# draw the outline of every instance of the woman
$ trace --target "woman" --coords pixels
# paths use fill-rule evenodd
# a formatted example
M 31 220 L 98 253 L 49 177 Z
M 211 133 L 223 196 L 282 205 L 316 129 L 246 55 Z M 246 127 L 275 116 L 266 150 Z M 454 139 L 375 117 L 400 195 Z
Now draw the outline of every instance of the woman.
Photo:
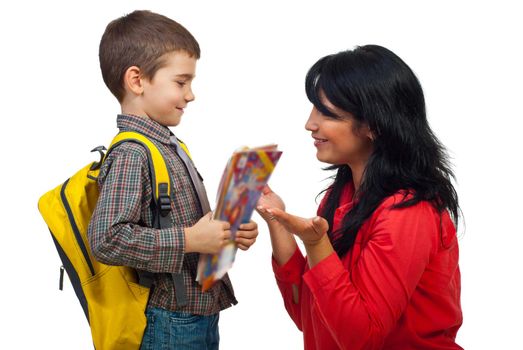
M 306 219 L 286 213 L 284 201 L 267 186 L 259 202 L 258 211 L 268 224 L 273 250 L 273 268 L 287 311 L 304 335 L 304 349 L 461 349 L 454 340 L 462 321 L 456 229 L 459 211 L 457 195 L 451 181 L 453 177 L 444 149 L 428 125 L 422 88 L 411 69 L 390 50 L 376 45 L 368 45 L 324 57 L 312 66 L 306 77 L 306 93 L 314 106 L 304 128 L 311 132 L 319 160 L 333 165 L 327 169 L 336 170 L 334 180 L 327 189 L 316 218 Z M 306 251 L 305 259 L 296 243 L 295 236 L 302 240 Z

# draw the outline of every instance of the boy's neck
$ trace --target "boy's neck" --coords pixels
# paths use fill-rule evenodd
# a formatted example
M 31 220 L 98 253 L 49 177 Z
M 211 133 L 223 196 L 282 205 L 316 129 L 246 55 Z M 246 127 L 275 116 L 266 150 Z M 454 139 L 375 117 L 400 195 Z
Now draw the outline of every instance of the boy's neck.
M 129 98 L 128 94 L 127 93 L 120 105 L 121 107 L 121 113 L 123 114 L 132 115 L 144 118 L 149 118 L 146 112 L 141 107 L 137 105 L 136 100 L 135 98 Z
M 149 119 L 149 118 L 146 113 L 145 113 L 142 111 L 132 109 L 122 108 L 121 109 L 121 114 L 135 116 L 147 119 Z

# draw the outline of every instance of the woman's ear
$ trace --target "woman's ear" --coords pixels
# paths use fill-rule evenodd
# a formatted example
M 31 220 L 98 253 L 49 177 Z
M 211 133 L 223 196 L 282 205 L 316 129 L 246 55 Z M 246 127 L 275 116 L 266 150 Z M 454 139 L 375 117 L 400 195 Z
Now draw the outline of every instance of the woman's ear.
M 375 135 L 373 131 L 371 131 L 370 127 L 367 125 L 366 124 L 364 128 L 365 136 L 372 142 L 374 142 L 375 138 Z
M 143 86 L 140 67 L 135 66 L 131 66 L 125 71 L 123 79 L 124 81 L 124 89 L 136 95 L 141 95 L 144 89 Z

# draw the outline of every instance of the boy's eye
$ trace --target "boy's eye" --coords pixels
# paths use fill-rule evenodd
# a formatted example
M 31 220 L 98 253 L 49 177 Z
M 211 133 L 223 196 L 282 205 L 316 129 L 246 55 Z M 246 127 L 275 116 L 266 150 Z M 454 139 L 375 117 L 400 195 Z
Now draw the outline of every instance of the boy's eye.
M 176 81 L 176 82 L 179 86 L 184 87 L 186 84 L 186 82 L 182 81 Z

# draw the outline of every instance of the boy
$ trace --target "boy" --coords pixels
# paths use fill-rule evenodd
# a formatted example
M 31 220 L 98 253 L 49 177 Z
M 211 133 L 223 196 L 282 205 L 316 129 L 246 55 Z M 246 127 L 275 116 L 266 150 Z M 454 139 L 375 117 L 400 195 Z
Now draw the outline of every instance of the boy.
M 178 141 L 167 127 L 178 125 L 186 107 L 194 98 L 191 86 L 200 52 L 198 43 L 184 27 L 167 17 L 147 11 L 137 11 L 110 22 L 101 38 L 99 56 L 103 80 L 120 103 L 122 113 L 116 118 L 120 131 L 137 131 L 148 137 L 159 149 L 165 158 L 172 181 L 171 212 L 170 228 L 155 229 L 155 212 L 151 209 L 152 189 L 146 150 L 142 145 L 127 141 L 114 148 L 103 163 L 98 180 L 100 195 L 88 231 L 91 248 L 95 258 L 106 264 L 128 266 L 153 273 L 150 299 L 146 312 L 148 323 L 142 342 L 142 349 L 155 349 L 168 343 L 170 348 L 217 349 L 219 341 L 218 324 L 219 311 L 237 303 L 227 275 L 210 290 L 203 293 L 195 278 L 199 253 L 217 253 L 230 237 L 230 225 L 225 222 L 212 220 L 204 188 L 190 160 L 183 155 Z M 237 245 L 245 251 L 254 243 L 258 232 L 256 223 L 251 222 L 242 226 L 237 234 Z

